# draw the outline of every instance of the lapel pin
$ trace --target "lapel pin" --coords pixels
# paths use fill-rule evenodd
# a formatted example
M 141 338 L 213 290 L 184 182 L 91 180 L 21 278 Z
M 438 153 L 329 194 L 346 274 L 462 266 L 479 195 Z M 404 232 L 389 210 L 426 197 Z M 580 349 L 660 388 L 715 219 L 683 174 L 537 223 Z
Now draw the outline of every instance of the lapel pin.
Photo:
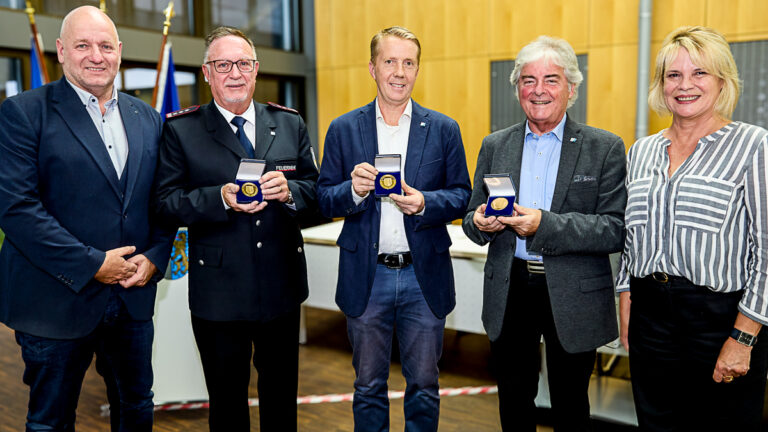
M 420 127 L 425 127 L 426 125 L 426 123 L 425 122 L 421 122 L 420 125 Z
M 273 130 L 270 132 L 272 136 L 275 136 L 276 134 L 274 130 Z
M 574 137 L 572 137 L 571 139 L 570 137 L 570 142 L 575 142 L 578 140 Z

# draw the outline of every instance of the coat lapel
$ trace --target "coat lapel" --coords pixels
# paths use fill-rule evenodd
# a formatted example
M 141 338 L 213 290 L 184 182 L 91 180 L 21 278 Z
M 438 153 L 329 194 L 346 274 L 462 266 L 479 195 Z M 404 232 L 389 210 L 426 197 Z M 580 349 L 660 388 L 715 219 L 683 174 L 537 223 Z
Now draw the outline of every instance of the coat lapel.
M 207 130 L 210 132 L 209 136 L 211 136 L 215 142 L 230 150 L 241 158 L 249 158 L 245 150 L 241 145 L 232 129 L 218 110 L 212 100 L 210 103 L 203 108 L 203 112 Z
M 274 141 L 276 136 L 276 125 L 272 118 L 268 114 L 266 108 L 260 104 L 254 104 L 255 110 L 255 157 L 258 159 L 264 159 L 266 154 Z
M 582 137 L 579 125 L 567 117 L 563 135 L 563 139 L 557 177 L 552 202 L 549 210 L 555 213 L 559 213 L 568 190 L 573 178 L 574 169 L 579 156 L 582 144 Z
M 118 103 L 127 138 L 129 150 L 127 167 L 123 175 L 126 175 L 126 191 L 125 198 L 123 202 L 124 208 L 130 201 L 138 175 L 141 171 L 142 156 L 144 152 L 143 129 L 140 120 L 138 110 L 128 98 L 118 96 Z
M 105 177 L 116 195 L 121 198 L 118 178 L 113 164 L 102 139 L 92 121 L 90 116 L 76 93 L 67 82 L 65 78 L 61 78 L 54 86 L 52 99 L 53 107 L 62 118 L 72 134 L 80 143 L 93 159 L 101 172 Z
M 429 112 L 415 102 L 412 102 L 412 115 L 408 140 L 405 173 L 405 182 L 411 186 L 415 186 L 419 167 L 425 147 L 429 128 Z
M 374 101 L 359 109 L 358 120 L 358 124 L 360 135 L 359 140 L 363 149 L 364 161 L 374 165 L 374 157 L 378 152 L 378 138 L 376 126 L 376 112 L 374 104 L 377 102 Z M 380 201 L 374 198 L 376 211 L 380 214 Z M 375 228 L 378 230 L 378 226 Z
M 499 156 L 500 158 L 500 165 L 505 168 L 510 175 L 519 194 L 519 190 L 524 140 L 524 128 L 525 122 L 512 127 L 509 135 L 507 139 L 508 144 L 501 147 L 504 149 Z

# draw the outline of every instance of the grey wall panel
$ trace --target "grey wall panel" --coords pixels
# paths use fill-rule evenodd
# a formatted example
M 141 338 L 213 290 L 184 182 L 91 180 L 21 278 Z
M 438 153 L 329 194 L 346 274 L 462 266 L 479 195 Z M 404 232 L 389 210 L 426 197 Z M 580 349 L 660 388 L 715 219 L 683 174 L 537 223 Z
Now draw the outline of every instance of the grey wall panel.
M 734 58 L 738 67 L 740 77 L 743 82 L 743 91 L 733 115 L 733 119 L 757 125 L 768 129 L 768 41 L 760 41 L 740 42 L 730 44 Z
M 491 62 L 491 116 L 490 133 L 523 121 L 525 116 L 515 95 L 515 88 L 510 84 L 509 78 L 514 68 L 514 60 Z M 579 96 L 575 103 L 568 111 L 568 115 L 574 120 L 581 123 L 586 123 L 586 104 L 588 68 L 587 55 L 578 55 L 577 59 L 584 79 L 579 88 Z

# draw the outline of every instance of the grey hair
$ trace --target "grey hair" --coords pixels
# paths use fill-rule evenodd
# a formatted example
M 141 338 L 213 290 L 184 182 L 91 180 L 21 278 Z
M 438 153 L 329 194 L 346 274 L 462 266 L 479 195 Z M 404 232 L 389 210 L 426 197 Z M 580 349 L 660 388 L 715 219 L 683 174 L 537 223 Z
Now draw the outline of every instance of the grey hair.
M 225 26 L 219 26 L 208 34 L 205 39 L 205 48 L 203 64 L 207 63 L 210 57 L 208 57 L 210 46 L 215 40 L 228 36 L 233 36 L 238 37 L 246 41 L 252 50 L 253 55 L 253 59 L 258 60 L 255 47 L 252 41 L 247 35 L 237 28 Z
M 513 86 L 517 87 L 521 72 L 524 66 L 530 63 L 546 58 L 550 60 L 556 65 L 563 68 L 565 77 L 572 88 L 574 94 L 569 99 L 567 106 L 569 109 L 573 105 L 578 97 L 578 88 L 583 80 L 583 76 L 578 67 L 578 62 L 574 51 L 570 44 L 565 40 L 544 35 L 542 35 L 532 42 L 523 47 L 516 57 L 514 69 L 510 77 L 510 81 Z M 515 96 L 519 101 L 519 94 L 515 90 Z

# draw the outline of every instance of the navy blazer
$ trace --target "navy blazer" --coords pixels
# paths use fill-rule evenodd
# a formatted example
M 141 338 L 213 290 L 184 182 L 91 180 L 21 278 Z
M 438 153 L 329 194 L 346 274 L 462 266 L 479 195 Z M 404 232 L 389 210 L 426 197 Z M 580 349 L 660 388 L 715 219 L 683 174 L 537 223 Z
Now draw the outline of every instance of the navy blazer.
M 0 320 L 13 329 L 38 336 L 65 339 L 81 337 L 94 330 L 102 318 L 111 289 L 92 278 L 105 259 L 105 251 L 119 247 L 133 245 L 163 272 L 170 255 L 171 233 L 154 228 L 150 220 L 149 200 L 156 162 L 161 124 L 160 116 L 146 104 L 131 96 L 120 93 L 118 103 L 129 146 L 125 188 L 122 188 L 104 143 L 80 99 L 69 83 L 63 79 L 8 99 L 0 107 L 0 225 L 6 236 L 0 255 Z M 140 320 L 150 319 L 153 313 L 156 288 L 154 281 L 144 286 L 118 290 L 132 318 Z
M 404 225 L 417 279 L 427 302 L 433 313 L 439 318 L 445 317 L 455 307 L 455 288 L 449 248 L 451 241 L 445 225 L 463 216 L 471 191 L 463 145 L 458 124 L 452 119 L 435 111 L 425 109 L 413 101 L 404 177 L 407 184 L 423 193 L 425 201 L 424 215 L 404 215 Z M 361 315 L 367 306 L 376 268 L 380 225 L 380 202 L 371 193 L 358 205 L 354 204 L 350 173 L 356 164 L 363 162 L 374 164 L 374 156 L 378 153 L 377 134 L 374 102 L 339 117 L 332 122 L 326 136 L 318 186 L 318 198 L 322 214 L 327 217 L 345 217 L 345 222 L 337 243 L 340 248 L 339 269 L 336 302 L 345 314 L 353 317 Z

